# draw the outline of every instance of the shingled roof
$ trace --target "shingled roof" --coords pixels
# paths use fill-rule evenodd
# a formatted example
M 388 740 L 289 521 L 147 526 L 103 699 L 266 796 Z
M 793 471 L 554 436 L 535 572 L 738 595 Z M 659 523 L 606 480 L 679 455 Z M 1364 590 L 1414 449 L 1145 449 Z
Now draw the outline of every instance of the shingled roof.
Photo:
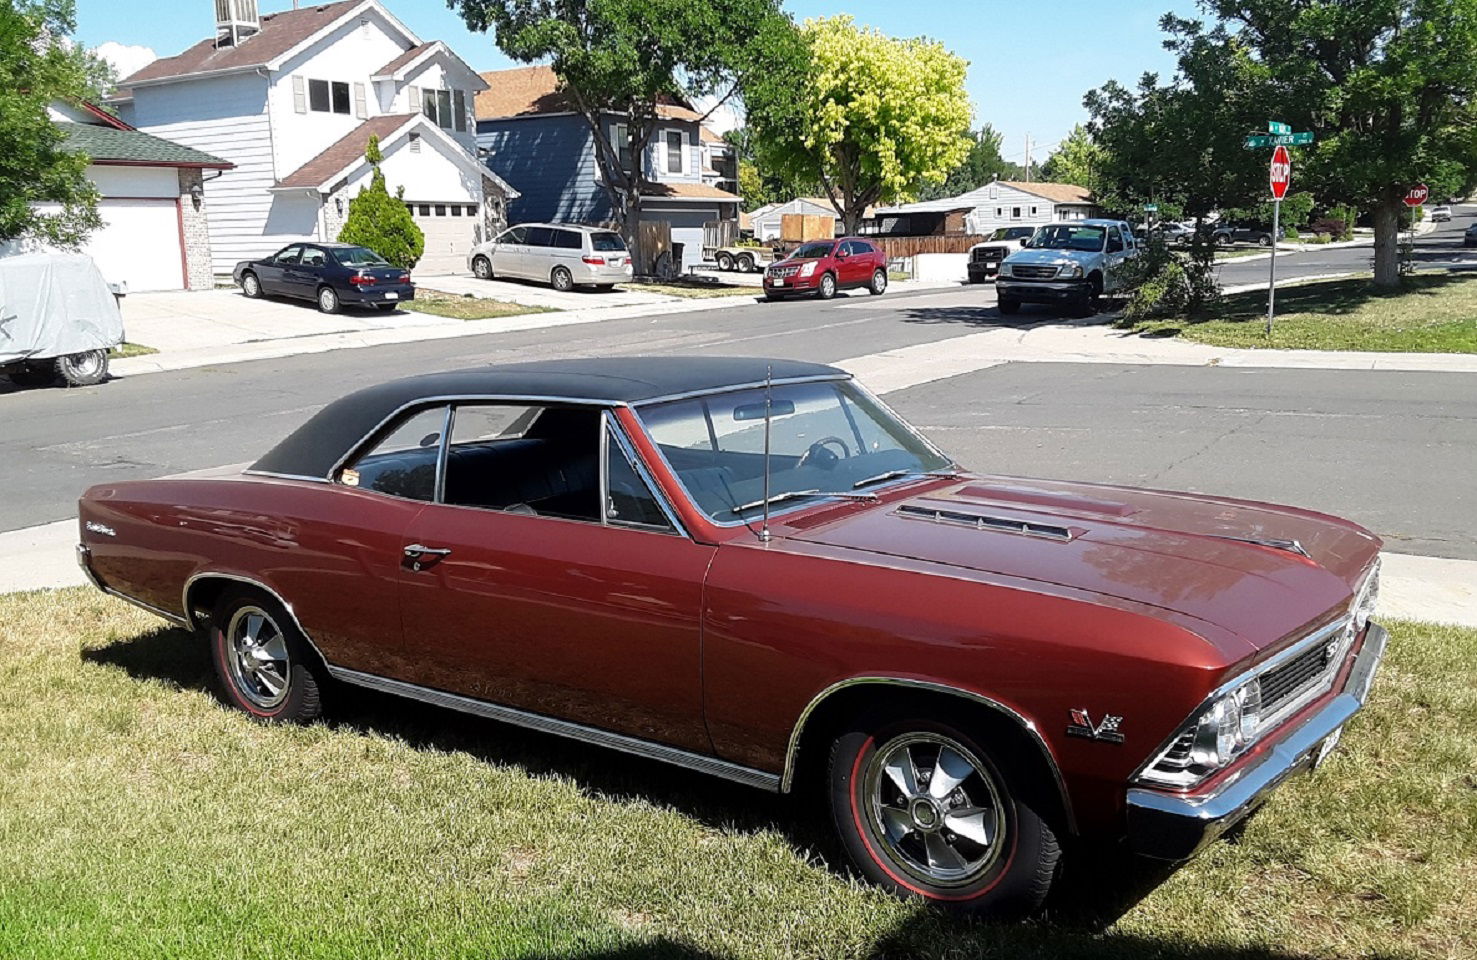
M 281 181 L 277 186 L 286 187 L 316 188 L 363 156 L 372 135 L 384 140 L 417 114 L 392 114 L 378 116 L 365 121 Z
M 73 123 L 57 124 L 67 135 L 67 150 L 85 154 L 94 162 L 105 164 L 110 162 L 123 164 L 228 169 L 235 167 L 233 163 L 203 152 L 139 131 L 95 124 Z
M 496 119 L 575 111 L 573 103 L 559 88 L 558 78 L 550 66 L 535 65 L 480 73 L 481 78 L 488 84 L 488 89 L 477 93 L 475 100 L 475 114 L 478 120 Z M 685 105 L 670 100 L 657 105 L 658 117 L 698 122 L 703 116 Z
M 1067 183 L 1043 182 L 999 181 L 1004 185 L 1051 201 L 1058 204 L 1092 204 L 1092 193 L 1087 188 Z
M 120 81 L 119 88 L 127 88 L 140 83 L 170 79 L 196 74 L 249 68 L 269 63 L 345 15 L 363 0 L 340 0 L 332 3 L 262 15 L 260 32 L 248 37 L 236 45 L 217 48 L 214 36 L 203 40 L 176 56 L 158 59 Z

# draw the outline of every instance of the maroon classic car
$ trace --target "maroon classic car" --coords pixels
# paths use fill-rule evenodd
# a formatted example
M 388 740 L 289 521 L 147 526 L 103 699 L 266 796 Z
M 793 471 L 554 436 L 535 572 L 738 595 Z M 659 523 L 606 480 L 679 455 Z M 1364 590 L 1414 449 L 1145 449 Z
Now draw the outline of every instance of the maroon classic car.
M 1369 619 L 1377 588 L 1378 538 L 1352 523 L 1303 510 L 1206 496 L 966 473 L 839 369 L 805 362 L 708 358 L 635 358 L 526 363 L 410 378 L 368 388 L 330 404 L 243 473 L 96 485 L 81 499 L 79 561 L 97 586 L 195 631 L 210 647 L 229 701 L 262 720 L 309 721 L 326 705 L 328 677 L 669 762 L 775 792 L 810 786 L 827 798 L 841 840 L 862 873 L 891 890 L 1000 916 L 1028 912 L 1044 898 L 1060 857 L 1082 838 L 1120 840 L 1139 854 L 1184 860 L 1256 809 L 1291 774 L 1319 763 L 1364 701 L 1387 638 Z

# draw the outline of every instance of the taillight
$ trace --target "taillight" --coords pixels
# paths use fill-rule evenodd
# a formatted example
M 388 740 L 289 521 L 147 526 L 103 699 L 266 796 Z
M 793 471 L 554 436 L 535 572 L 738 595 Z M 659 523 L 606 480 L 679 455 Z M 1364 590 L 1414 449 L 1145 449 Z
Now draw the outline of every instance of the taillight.
M 352 276 L 348 278 L 348 282 L 356 287 L 373 285 L 377 282 L 374 276 L 360 273 Z
M 404 284 L 409 284 L 411 280 L 411 276 L 408 272 L 403 274 L 398 278 L 398 282 Z
M 604 257 L 599 257 L 590 255 L 582 256 L 582 261 L 587 264 L 594 265 L 605 265 L 606 262 Z

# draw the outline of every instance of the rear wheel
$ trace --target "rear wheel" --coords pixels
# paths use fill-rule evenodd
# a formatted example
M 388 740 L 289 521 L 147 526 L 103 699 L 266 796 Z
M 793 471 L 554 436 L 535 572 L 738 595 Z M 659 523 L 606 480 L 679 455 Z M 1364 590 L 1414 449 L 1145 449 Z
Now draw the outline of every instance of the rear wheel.
M 746 273 L 752 272 L 755 267 L 755 261 L 751 254 L 743 253 L 745 254 L 739 254 L 735 261 L 737 269 L 741 272 Z
M 567 292 L 573 289 L 575 284 L 571 273 L 567 268 L 560 266 L 554 268 L 551 274 L 551 284 L 555 290 L 562 292 Z
M 822 300 L 829 300 L 833 298 L 837 291 L 837 284 L 834 275 L 830 273 L 827 273 L 822 276 L 817 289 L 817 297 Z
M 263 295 L 263 291 L 259 279 L 255 273 L 248 271 L 242 275 L 241 285 L 244 296 L 251 299 L 259 298 Z
M 326 314 L 334 314 L 340 311 L 340 300 L 335 290 L 330 286 L 325 285 L 318 290 L 317 297 L 317 304 L 320 311 Z
M 108 356 L 106 350 L 93 350 L 56 358 L 54 365 L 55 374 L 65 385 L 74 387 L 94 385 L 106 380 L 108 369 Z
M 868 288 L 871 295 L 881 295 L 886 291 L 888 284 L 888 277 L 886 272 L 881 269 L 876 269 L 873 274 Z
M 717 268 L 721 271 L 733 271 L 735 262 L 734 259 L 729 253 L 719 253 L 716 257 Z
M 960 725 L 923 717 L 862 716 L 832 744 L 829 773 L 830 806 L 838 835 L 857 868 L 871 881 L 901 897 L 917 896 L 944 906 L 1004 918 L 1020 917 L 1039 907 L 1051 886 L 1060 853 L 1054 832 L 1025 798 L 1031 795 L 1026 783 Z
M 478 279 L 489 280 L 493 278 L 493 273 L 491 264 L 489 258 L 482 256 L 478 256 L 473 259 L 472 265 L 474 274 Z
M 321 713 L 320 691 L 323 684 L 319 662 L 280 604 L 255 590 L 246 589 L 225 593 L 213 613 L 210 629 L 213 661 L 229 702 L 258 719 L 269 722 L 309 722 Z

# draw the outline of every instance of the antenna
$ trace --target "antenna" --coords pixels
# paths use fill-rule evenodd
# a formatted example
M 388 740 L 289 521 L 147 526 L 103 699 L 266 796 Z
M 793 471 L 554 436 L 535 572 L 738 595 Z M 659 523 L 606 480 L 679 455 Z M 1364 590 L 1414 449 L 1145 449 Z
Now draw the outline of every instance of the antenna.
M 763 543 L 771 540 L 769 524 L 770 502 L 770 463 L 772 408 L 772 365 L 767 365 L 765 385 L 765 411 L 764 430 L 763 487 L 762 523 L 759 538 Z

